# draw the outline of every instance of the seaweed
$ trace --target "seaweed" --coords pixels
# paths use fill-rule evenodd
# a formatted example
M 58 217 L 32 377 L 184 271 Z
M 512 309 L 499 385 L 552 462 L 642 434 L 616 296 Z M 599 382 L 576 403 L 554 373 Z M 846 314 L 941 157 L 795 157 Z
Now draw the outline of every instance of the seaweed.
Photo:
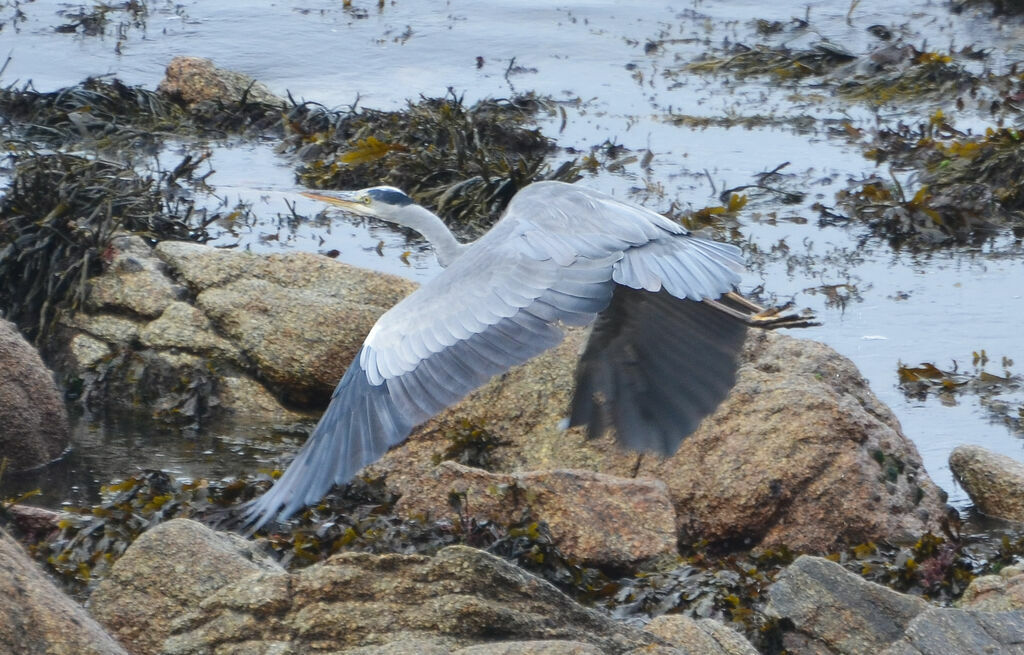
M 989 361 L 986 353 L 984 349 L 972 353 L 972 370 L 961 370 L 956 360 L 950 369 L 942 369 L 932 363 L 922 363 L 917 366 L 909 366 L 899 362 L 897 370 L 900 388 L 908 397 L 923 399 L 931 395 L 937 396 L 943 404 L 950 405 L 956 404 L 958 395 L 974 395 L 993 421 L 1006 425 L 1009 429 L 1018 433 L 1024 433 L 1024 400 L 1021 396 L 1021 391 L 1024 387 L 1024 378 L 1012 372 L 1013 361 L 1003 356 L 1001 363 L 1003 370 L 1001 375 L 984 370 Z
M 86 140 L 99 147 L 151 151 L 163 135 L 182 132 L 191 123 L 186 111 L 159 93 L 135 86 L 129 86 L 116 79 L 106 81 L 100 78 L 90 78 L 79 84 L 52 92 L 38 92 L 29 83 L 19 88 L 8 86 L 0 91 L 0 114 L 5 120 L 3 130 L 25 140 L 52 145 L 67 145 Z
M 164 239 L 204 241 L 210 238 L 206 227 L 219 217 L 196 209 L 181 184 L 190 182 L 205 156 L 186 155 L 176 168 L 159 172 L 157 176 L 141 174 L 127 164 L 101 159 L 90 159 L 75 155 L 25 150 L 9 155 L 15 175 L 0 204 L 0 306 L 11 320 L 17 323 L 38 343 L 52 331 L 61 310 L 75 311 L 87 297 L 89 277 L 98 274 L 111 254 L 110 241 L 120 231 L 134 232 L 154 241 Z
M 546 162 L 555 144 L 532 125 L 538 111 L 551 110 L 549 102 L 530 95 L 504 100 L 484 100 L 468 107 L 454 92 L 443 98 L 426 98 L 409 103 L 405 110 L 391 112 L 354 108 L 345 114 L 324 112 L 308 116 L 298 130 L 299 139 L 291 139 L 299 155 L 306 163 L 299 169 L 299 181 L 313 188 L 357 188 L 380 184 L 398 186 L 420 203 L 452 221 L 465 233 L 474 237 L 488 228 L 500 215 L 511 198 L 524 186 L 541 179 L 575 181 L 579 176 L 576 164 L 570 161 L 552 170 Z

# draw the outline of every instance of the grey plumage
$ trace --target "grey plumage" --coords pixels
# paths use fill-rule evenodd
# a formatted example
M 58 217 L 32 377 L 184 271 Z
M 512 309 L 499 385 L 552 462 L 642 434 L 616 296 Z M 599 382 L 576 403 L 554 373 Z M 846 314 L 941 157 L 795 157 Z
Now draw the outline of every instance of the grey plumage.
M 380 187 L 360 192 L 326 192 L 307 195 L 420 230 L 433 243 L 445 270 L 381 316 L 339 384 L 324 415 L 287 471 L 268 492 L 247 506 L 242 519 L 255 530 L 276 515 L 283 518 L 320 499 L 334 484 L 344 483 L 406 437 L 413 428 L 500 373 L 558 344 L 563 335 L 559 325 L 595 325 L 578 369 L 570 423 L 586 426 L 591 437 L 613 426 L 620 442 L 628 448 L 669 454 L 720 403 L 734 382 L 737 356 L 747 324 L 704 303 L 734 290 L 744 264 L 737 247 L 696 237 L 663 216 L 596 191 L 557 182 L 531 184 L 514 197 L 502 219 L 474 244 L 458 244 L 438 219 L 395 189 Z

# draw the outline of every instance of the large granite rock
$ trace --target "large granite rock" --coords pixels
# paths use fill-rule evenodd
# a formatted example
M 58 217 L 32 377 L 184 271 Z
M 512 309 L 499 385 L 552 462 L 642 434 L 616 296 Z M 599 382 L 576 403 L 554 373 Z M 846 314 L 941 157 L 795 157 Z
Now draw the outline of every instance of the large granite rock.
M 396 514 L 407 517 L 450 518 L 457 520 L 470 517 L 506 525 L 518 522 L 525 516 L 547 524 L 556 545 L 564 555 L 588 565 L 623 567 L 646 559 L 676 553 L 675 514 L 666 486 L 657 480 L 621 478 L 588 471 L 557 470 L 510 474 L 491 473 L 445 461 L 402 496 L 395 508 Z M 452 507 L 451 498 L 454 493 L 459 499 L 457 510 Z
M 643 458 L 638 476 L 664 481 L 672 498 L 682 539 L 746 546 L 784 544 L 797 549 L 820 550 L 877 539 L 909 539 L 937 528 L 944 511 L 944 495 L 928 477 L 915 446 L 903 434 L 896 418 L 872 393 L 852 362 L 821 343 L 753 330 L 744 348 L 737 383 L 729 397 L 681 446 L 676 455 L 666 459 L 650 456 Z M 632 476 L 638 457 L 617 447 L 610 436 L 589 442 L 578 428 L 564 432 L 559 426 L 568 405 L 575 362 L 586 334 L 574 329 L 560 346 L 492 381 L 455 407 L 419 428 L 407 442 L 389 452 L 377 467 L 397 490 L 415 495 L 418 482 L 429 478 L 433 458 L 451 447 L 449 426 L 466 422 L 486 428 L 498 444 L 491 454 L 494 472 L 561 468 L 590 469 L 622 477 Z
M 254 544 L 234 535 L 218 533 L 189 520 L 173 520 L 140 536 L 117 562 L 89 599 L 90 613 L 136 655 L 159 653 L 175 619 L 201 604 L 207 597 L 226 586 L 262 572 L 283 574 L 282 568 L 262 554 Z
M 46 464 L 61 455 L 69 444 L 69 427 L 63 400 L 56 387 L 52 374 L 42 361 L 38 353 L 24 338 L 13 323 L 0 319 L 0 459 L 6 459 L 11 470 L 29 469 Z
M 949 461 L 950 468 L 979 511 L 987 515 L 1013 521 L 1024 522 L 1024 464 L 1005 455 L 992 452 L 980 446 L 959 446 L 950 454 Z
M 152 249 L 137 235 L 114 238 L 103 274 L 92 280 L 90 294 L 83 310 L 65 321 L 65 351 L 58 356 L 64 378 L 84 381 L 86 403 L 154 408 L 172 417 L 212 408 L 253 421 L 288 423 L 304 418 L 289 408 L 321 408 L 378 316 L 416 287 L 409 281 L 348 266 L 321 256 L 305 253 L 266 255 L 226 251 L 189 242 L 164 242 Z
M 482 655 L 493 653 L 582 653 L 598 655 L 628 653 L 727 655 L 744 653 L 742 637 L 726 628 L 682 619 L 645 632 L 578 605 L 546 582 L 486 552 L 460 546 L 446 548 L 433 557 L 342 553 L 324 562 L 290 573 L 255 563 L 249 546 L 230 540 L 195 523 L 180 519 L 153 528 L 127 550 L 89 602 L 94 615 L 136 653 L 173 655 L 227 653 L 272 653 L 283 655 L 326 653 L 458 653 Z
M 83 608 L 63 594 L 24 552 L 18 544 L 4 531 L 0 529 L 0 653 L 15 655 L 128 655 L 126 651 L 89 616 Z

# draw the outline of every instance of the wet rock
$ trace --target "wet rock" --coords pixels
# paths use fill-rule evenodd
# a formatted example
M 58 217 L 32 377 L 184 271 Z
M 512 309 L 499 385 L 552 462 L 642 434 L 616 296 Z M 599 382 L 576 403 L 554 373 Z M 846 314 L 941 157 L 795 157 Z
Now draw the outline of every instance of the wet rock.
M 69 427 L 65 408 L 51 373 L 43 363 L 38 353 L 22 336 L 14 324 L 0 318 L 0 459 L 6 458 L 11 470 L 29 469 L 46 464 L 59 456 L 69 444 Z
M 1024 521 L 1024 464 L 1004 455 L 998 454 L 979 446 L 959 446 L 950 454 L 949 461 L 950 468 L 979 511 L 987 515 L 1013 521 Z
M 251 102 L 279 105 L 285 104 L 285 100 L 275 95 L 263 84 L 244 74 L 216 67 L 210 59 L 196 57 L 180 56 L 172 59 L 165 70 L 165 77 L 158 86 L 158 91 L 172 97 L 177 98 L 190 105 L 206 101 L 228 103 L 241 102 L 244 98 Z
M 261 256 L 248 253 L 232 253 L 190 243 L 164 242 L 155 250 L 197 294 L 196 305 L 213 323 L 218 331 L 237 345 L 253 363 L 258 377 L 274 386 L 282 396 L 299 405 L 324 405 L 378 316 L 417 287 L 414 283 L 397 277 L 370 272 L 307 253 Z
M 93 370 L 112 354 L 112 350 L 109 344 L 86 333 L 76 333 L 69 339 L 66 357 L 67 366 L 64 370 L 66 374 L 72 377 L 80 377 L 83 372 Z
M 89 608 L 92 615 L 136 655 L 158 653 L 174 618 L 195 607 L 220 588 L 259 572 L 282 573 L 276 563 L 261 555 L 255 545 L 236 536 L 217 533 L 193 521 L 173 520 L 144 533 L 113 566 L 108 577 L 103 580 L 89 599 Z
M 24 552 L 12 538 L 0 529 L 0 652 L 21 655 L 126 655 L 126 651 L 111 637 L 78 605 L 62 593 Z
M 520 521 L 524 515 L 547 523 L 555 543 L 562 553 L 587 565 L 623 566 L 654 557 L 676 552 L 675 513 L 665 485 L 659 481 L 619 478 L 589 471 L 559 470 L 509 474 L 496 474 L 445 461 L 427 476 L 410 483 L 395 508 L 397 514 L 408 517 L 451 518 L 457 522 L 460 516 L 494 521 L 505 526 Z M 460 496 L 459 510 L 452 509 L 449 499 L 453 493 Z
M 878 539 L 909 539 L 937 526 L 944 511 L 942 493 L 927 476 L 915 447 L 904 435 L 892 412 L 874 396 L 852 362 L 820 343 L 755 330 L 747 339 L 735 388 L 727 399 L 670 458 L 644 457 L 638 475 L 665 482 L 676 508 L 679 531 L 687 542 L 702 540 L 744 546 L 784 544 L 797 549 L 817 550 Z M 421 427 L 409 440 L 388 453 L 378 467 L 398 489 L 429 473 L 431 458 L 449 449 L 446 426 L 465 422 L 486 427 L 500 445 L 492 449 L 493 470 L 504 472 L 560 468 L 589 469 L 623 477 L 631 476 L 638 456 L 620 450 L 609 436 L 589 442 L 578 428 L 563 432 L 558 426 L 568 408 L 575 363 L 586 333 L 574 329 L 560 346 L 496 379 L 447 412 Z
M 164 263 L 153 256 L 149 248 L 139 236 L 121 236 L 113 239 L 110 252 L 106 255 L 109 261 L 105 274 L 92 279 L 87 304 L 88 309 L 94 313 L 106 310 L 122 314 L 133 314 L 146 318 L 157 318 L 171 303 L 184 297 L 184 289 L 175 283 L 166 275 Z
M 804 653 L 878 653 L 901 637 L 913 619 L 929 606 L 924 600 L 896 592 L 858 577 L 836 563 L 817 557 L 801 556 L 781 573 L 767 592 L 768 601 L 765 611 L 767 615 L 792 622 L 795 631 L 785 634 L 785 648 L 798 655 Z
M 670 643 L 684 645 L 690 653 L 706 655 L 716 654 L 729 655 L 757 655 L 758 651 L 739 633 L 717 621 L 709 619 L 693 619 L 686 616 L 676 614 L 657 616 L 643 628 Z
M 132 545 L 89 601 L 94 615 L 136 653 L 182 654 L 223 652 L 326 653 L 458 652 L 462 648 L 478 648 L 467 652 L 542 653 L 546 652 L 617 653 L 676 653 L 699 652 L 677 643 L 677 650 L 651 633 L 632 628 L 601 613 L 581 607 L 546 582 L 490 554 L 462 546 L 445 548 L 434 557 L 345 553 L 292 573 L 252 563 L 249 547 L 180 518 L 155 527 Z
M 960 608 L 988 611 L 1001 611 L 1020 610 L 1024 609 L 1024 569 L 1018 566 L 1008 566 L 1001 570 L 998 575 L 985 575 L 974 578 L 957 603 Z
M 244 366 L 244 358 L 238 347 L 232 342 L 216 333 L 208 317 L 200 310 L 194 306 L 185 302 L 175 301 L 167 306 L 159 317 L 145 325 L 138 333 L 138 339 L 145 346 L 160 349 L 178 349 L 205 353 L 210 359 L 227 361 Z

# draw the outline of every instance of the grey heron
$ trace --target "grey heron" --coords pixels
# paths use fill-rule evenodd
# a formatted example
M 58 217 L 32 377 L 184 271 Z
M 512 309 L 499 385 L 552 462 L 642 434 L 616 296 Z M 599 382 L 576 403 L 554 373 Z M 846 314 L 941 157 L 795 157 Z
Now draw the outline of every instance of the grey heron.
M 492 378 L 560 343 L 563 325 L 593 325 L 577 368 L 569 425 L 583 425 L 591 438 L 612 427 L 621 446 L 669 455 L 725 397 L 736 380 L 737 359 L 748 325 L 768 327 L 806 325 L 806 320 L 759 307 L 734 292 L 745 266 L 738 247 L 691 235 L 683 226 L 653 211 L 580 186 L 557 182 L 536 182 L 519 191 L 495 226 L 474 243 L 459 243 L 440 218 L 394 187 L 379 186 L 357 191 L 304 194 L 353 212 L 412 228 L 428 239 L 443 270 L 381 316 L 334 391 L 330 404 L 299 453 L 271 489 L 246 507 L 240 518 L 255 531 L 274 516 L 283 519 L 320 500 L 334 484 L 342 484 L 408 436 L 414 428 Z

